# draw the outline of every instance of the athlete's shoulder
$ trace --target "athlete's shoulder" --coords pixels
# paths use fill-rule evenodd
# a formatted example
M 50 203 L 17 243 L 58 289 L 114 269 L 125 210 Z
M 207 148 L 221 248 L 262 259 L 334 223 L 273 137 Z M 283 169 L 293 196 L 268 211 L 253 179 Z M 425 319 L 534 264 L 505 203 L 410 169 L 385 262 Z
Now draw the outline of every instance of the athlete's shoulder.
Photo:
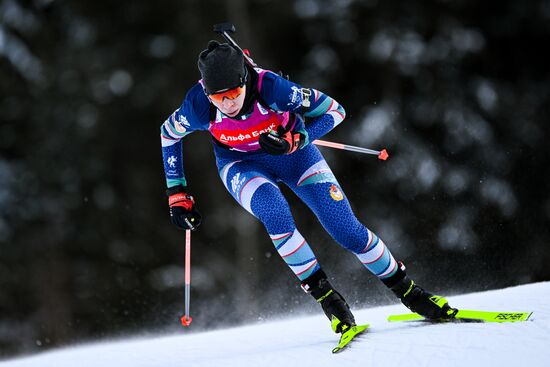
M 198 116 L 202 115 L 206 111 L 210 111 L 210 102 L 208 98 L 205 94 L 201 83 L 197 82 L 187 93 L 184 102 L 189 104 L 190 112 L 194 112 Z
M 178 112 L 178 118 L 187 120 L 193 130 L 197 130 L 202 129 L 209 124 L 209 119 L 211 106 L 208 98 L 204 92 L 201 84 L 198 81 L 187 93 Z
M 301 86 L 291 81 L 272 71 L 257 68 L 256 70 L 259 76 L 258 81 L 258 90 L 262 98 L 273 108 L 285 111 L 293 111 L 300 107 L 302 102 L 301 95 Z
M 254 68 L 258 75 L 258 90 L 263 91 L 269 92 L 275 89 L 287 88 L 288 83 L 294 84 L 288 81 L 289 80 L 274 72 L 270 70 L 258 68 Z

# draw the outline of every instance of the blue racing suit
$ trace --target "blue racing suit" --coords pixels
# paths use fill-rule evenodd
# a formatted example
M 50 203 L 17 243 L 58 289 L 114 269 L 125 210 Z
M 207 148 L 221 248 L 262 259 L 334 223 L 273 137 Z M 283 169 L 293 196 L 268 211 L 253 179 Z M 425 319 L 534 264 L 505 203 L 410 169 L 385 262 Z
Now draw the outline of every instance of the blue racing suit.
M 182 104 L 161 126 L 161 139 L 167 187 L 187 184 L 183 169 L 182 138 L 194 131 L 208 131 L 212 136 L 218 170 L 225 187 L 239 204 L 262 222 L 279 254 L 301 282 L 317 271 L 320 266 L 310 246 L 297 229 L 288 204 L 277 184 L 283 182 L 313 211 L 323 226 L 338 243 L 356 255 L 366 268 L 381 279 L 389 278 L 397 272 L 398 265 L 391 253 L 379 237 L 358 221 L 345 195 L 330 168 L 317 148 L 311 142 L 323 136 L 344 120 L 346 111 L 334 99 L 313 88 L 309 97 L 302 87 L 270 71 L 255 69 L 254 82 L 246 88 L 254 88 L 258 96 L 246 114 L 236 118 L 226 116 L 212 106 L 204 92 L 200 81 L 188 92 Z M 293 120 L 293 130 L 303 132 L 306 142 L 302 148 L 289 155 L 270 155 L 262 151 L 258 142 L 260 134 L 275 129 L 280 125 L 285 127 Z M 296 114 L 299 118 L 291 119 L 291 114 Z

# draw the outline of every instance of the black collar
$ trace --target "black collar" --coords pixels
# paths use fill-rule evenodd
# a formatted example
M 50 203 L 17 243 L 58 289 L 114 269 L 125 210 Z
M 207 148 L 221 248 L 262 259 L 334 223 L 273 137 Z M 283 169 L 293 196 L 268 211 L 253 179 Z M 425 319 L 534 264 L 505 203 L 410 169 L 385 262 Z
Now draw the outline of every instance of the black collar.
M 253 110 L 255 102 L 259 99 L 259 92 L 257 88 L 258 80 L 258 73 L 254 69 L 247 65 L 248 73 L 248 77 L 246 83 L 246 93 L 242 108 L 237 115 L 230 118 L 235 119 L 240 119 L 244 116 L 250 114 Z

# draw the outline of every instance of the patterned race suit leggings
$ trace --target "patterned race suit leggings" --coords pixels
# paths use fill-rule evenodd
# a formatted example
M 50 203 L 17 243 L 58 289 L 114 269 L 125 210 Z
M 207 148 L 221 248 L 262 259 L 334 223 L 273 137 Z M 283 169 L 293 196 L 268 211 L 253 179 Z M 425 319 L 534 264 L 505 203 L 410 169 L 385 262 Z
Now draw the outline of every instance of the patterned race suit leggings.
M 277 251 L 301 282 L 320 268 L 317 260 L 310 246 L 297 229 L 288 204 L 276 183 L 283 182 L 314 212 L 320 222 L 332 237 L 345 248 L 355 254 L 368 270 L 381 279 L 391 277 L 397 270 L 397 263 L 387 247 L 379 237 L 360 223 L 354 214 L 346 197 L 329 167 L 316 146 L 310 145 L 290 155 L 278 156 L 255 154 L 237 160 L 224 158 L 221 154 L 216 156 L 218 169 L 224 185 L 239 204 L 263 223 Z

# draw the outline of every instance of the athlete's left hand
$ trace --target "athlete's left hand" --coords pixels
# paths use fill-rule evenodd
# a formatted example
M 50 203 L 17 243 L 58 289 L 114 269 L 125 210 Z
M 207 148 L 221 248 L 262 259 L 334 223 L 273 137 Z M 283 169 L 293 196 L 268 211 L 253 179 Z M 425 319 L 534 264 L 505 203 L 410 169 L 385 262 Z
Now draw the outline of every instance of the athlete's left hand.
M 276 131 L 273 130 L 268 133 L 261 133 L 259 139 L 259 143 L 262 149 L 269 154 L 276 155 L 290 154 L 303 146 L 305 142 L 305 137 L 302 133 L 294 131 L 287 131 L 280 125 Z

